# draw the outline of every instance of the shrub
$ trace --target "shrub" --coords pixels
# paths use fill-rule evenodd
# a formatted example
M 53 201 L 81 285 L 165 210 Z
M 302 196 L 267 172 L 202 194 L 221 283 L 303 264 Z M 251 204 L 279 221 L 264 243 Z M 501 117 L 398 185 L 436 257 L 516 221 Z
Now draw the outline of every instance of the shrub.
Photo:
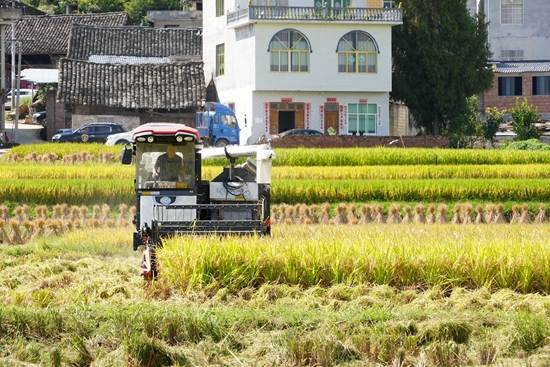
M 513 120 L 512 125 L 517 136 L 516 140 L 540 139 L 540 133 L 535 126 L 534 123 L 539 120 L 541 115 L 537 112 L 533 105 L 527 105 L 527 99 L 524 98 L 520 106 L 519 102 L 519 98 L 516 98 L 515 108 L 510 109 L 510 114 Z
M 539 150 L 550 150 L 550 145 L 549 145 L 538 140 L 538 139 L 533 138 L 531 139 L 518 141 L 518 140 L 512 142 L 507 139 L 501 146 L 501 149 L 512 150 L 530 150 L 534 151 Z

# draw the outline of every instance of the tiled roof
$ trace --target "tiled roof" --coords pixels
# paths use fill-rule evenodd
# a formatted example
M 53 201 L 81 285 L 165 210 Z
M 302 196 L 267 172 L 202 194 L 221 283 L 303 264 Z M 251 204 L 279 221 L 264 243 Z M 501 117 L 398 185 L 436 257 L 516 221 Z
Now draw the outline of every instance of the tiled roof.
M 167 64 L 106 64 L 92 63 L 79 60 L 61 59 L 59 69 L 59 90 L 58 99 L 64 103 L 138 109 L 184 109 L 202 106 L 205 100 L 203 61 L 174 62 Z
M 172 28 L 130 27 L 96 27 L 76 25 L 71 30 L 68 58 L 79 60 L 88 60 L 91 55 L 107 55 L 149 57 L 169 57 L 186 56 L 200 59 L 202 54 L 202 30 L 198 28 Z
M 45 15 L 46 13 L 38 9 L 18 1 L 15 1 L 15 8 L 19 8 L 22 9 L 22 16 L 25 17 L 30 16 Z M 0 0 L 0 7 L 3 7 L 12 8 L 12 5 L 13 1 L 11 0 Z
M 15 24 L 15 33 L 16 39 L 21 40 L 22 50 L 22 54 L 26 55 L 49 54 L 66 55 L 68 50 L 69 36 L 71 30 L 74 24 L 80 24 L 102 26 L 122 26 L 131 24 L 129 16 L 126 12 L 114 12 L 112 13 L 90 14 L 78 14 L 48 15 L 24 18 Z M 6 26 L 6 34 L 11 36 L 11 26 Z M 6 53 L 11 54 L 11 47 L 7 47 Z
M 502 73 L 506 74 L 513 73 L 539 72 L 550 72 L 550 61 L 546 60 L 541 61 L 506 61 L 494 62 L 495 68 L 493 69 L 495 73 Z

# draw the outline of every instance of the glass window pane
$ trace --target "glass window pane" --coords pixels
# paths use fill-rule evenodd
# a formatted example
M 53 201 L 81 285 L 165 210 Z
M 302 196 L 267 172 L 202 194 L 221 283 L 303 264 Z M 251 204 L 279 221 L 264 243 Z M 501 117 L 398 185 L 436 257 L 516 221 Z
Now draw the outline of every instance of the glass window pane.
M 280 53 L 280 71 L 288 71 L 289 63 L 288 57 L 288 53 L 285 52 L 283 53 L 284 52 Z
M 347 71 L 350 72 L 355 72 L 356 70 L 356 59 L 355 54 L 349 53 L 351 54 L 347 54 Z
M 356 133 L 357 131 L 357 115 L 349 115 L 349 119 L 348 130 L 349 133 Z
M 357 104 L 349 104 L 348 107 L 348 113 L 353 114 L 357 113 Z
M 368 134 L 372 134 L 376 133 L 376 116 L 374 115 L 367 115 L 367 132 Z
M 362 113 L 367 113 L 367 104 L 362 103 L 358 105 L 359 107 L 359 112 Z
M 372 113 L 376 114 L 377 112 L 377 104 L 368 104 L 368 113 Z
M 368 54 L 368 72 L 371 73 L 375 73 L 376 71 L 376 54 Z
M 359 132 L 361 133 L 365 133 L 366 131 L 366 123 L 367 115 L 359 115 Z
M 367 55 L 364 53 L 360 53 L 357 55 L 358 59 L 358 72 L 365 73 L 367 72 L 367 66 L 366 68 L 367 59 Z
M 271 60 L 270 65 L 271 63 L 270 70 L 273 71 L 279 71 L 279 52 L 271 52 Z
M 297 52 L 292 52 L 290 53 L 291 59 L 291 70 L 294 71 L 299 71 L 299 53 Z
M 301 66 L 300 71 L 305 72 L 307 72 L 309 68 L 308 69 L 309 61 L 309 54 L 306 52 L 301 52 L 300 55 L 300 60 Z
M 338 56 L 338 72 L 346 72 L 346 61 L 345 63 L 346 58 L 346 54 L 344 53 L 340 53 Z

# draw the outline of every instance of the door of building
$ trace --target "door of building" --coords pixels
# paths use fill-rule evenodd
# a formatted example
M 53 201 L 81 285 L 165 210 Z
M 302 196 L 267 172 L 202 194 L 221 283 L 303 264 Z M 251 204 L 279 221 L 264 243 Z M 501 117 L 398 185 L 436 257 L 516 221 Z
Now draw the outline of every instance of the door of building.
M 275 135 L 287 130 L 296 129 L 303 129 L 305 116 L 304 103 L 294 103 L 272 102 L 270 105 L 270 119 L 269 123 L 270 125 L 269 130 L 271 135 Z
M 324 134 L 328 134 L 331 127 L 335 132 L 337 136 L 339 133 L 339 104 L 335 103 L 325 103 L 325 129 Z

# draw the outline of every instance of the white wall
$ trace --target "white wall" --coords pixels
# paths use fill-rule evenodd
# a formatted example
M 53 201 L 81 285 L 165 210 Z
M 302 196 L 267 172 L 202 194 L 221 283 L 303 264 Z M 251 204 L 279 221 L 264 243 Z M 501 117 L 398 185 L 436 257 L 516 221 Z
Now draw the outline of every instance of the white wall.
M 264 133 L 264 102 L 277 102 L 284 98 L 291 98 L 296 102 L 311 103 L 311 116 L 312 128 L 319 129 L 319 105 L 323 105 L 328 97 L 336 98 L 339 104 L 357 103 L 361 99 L 368 99 L 369 103 L 376 103 L 379 107 L 380 113 L 378 118 L 377 135 L 389 136 L 389 93 L 391 89 L 391 25 L 360 23 L 330 22 L 260 22 L 233 29 L 227 28 L 225 16 L 215 18 L 215 1 L 203 2 L 203 53 L 205 77 L 207 84 L 216 71 L 216 45 L 225 43 L 225 76 L 214 77 L 221 104 L 234 103 L 241 130 L 241 144 L 256 142 Z M 271 72 L 268 48 L 271 39 L 278 31 L 289 28 L 299 30 L 309 39 L 312 50 L 310 54 L 310 71 L 306 73 L 287 73 Z M 336 51 L 339 39 L 348 32 L 358 30 L 368 32 L 376 41 L 380 52 L 377 57 L 378 72 L 374 74 L 350 74 L 338 72 L 338 60 Z M 238 4 L 241 8 L 247 8 L 248 0 L 226 0 L 225 5 L 226 9 L 235 10 Z M 289 6 L 312 6 L 312 0 L 289 0 Z M 367 5 L 354 2 L 356 7 L 364 7 Z M 246 114 L 247 126 L 243 123 Z
M 391 90 L 391 27 L 387 25 L 366 25 L 339 23 L 330 24 L 326 23 L 286 23 L 268 23 L 256 24 L 256 83 L 255 88 L 259 90 L 291 90 L 322 91 L 326 90 L 339 91 L 362 91 L 366 90 L 379 92 Z M 310 71 L 306 73 L 283 73 L 270 71 L 270 54 L 267 50 L 271 39 L 278 32 L 286 28 L 295 29 L 303 33 L 309 40 L 312 51 L 310 55 Z M 340 38 L 349 32 L 355 30 L 364 31 L 370 34 L 379 46 L 380 52 L 377 56 L 378 73 L 373 74 L 338 73 L 338 55 L 336 51 Z

